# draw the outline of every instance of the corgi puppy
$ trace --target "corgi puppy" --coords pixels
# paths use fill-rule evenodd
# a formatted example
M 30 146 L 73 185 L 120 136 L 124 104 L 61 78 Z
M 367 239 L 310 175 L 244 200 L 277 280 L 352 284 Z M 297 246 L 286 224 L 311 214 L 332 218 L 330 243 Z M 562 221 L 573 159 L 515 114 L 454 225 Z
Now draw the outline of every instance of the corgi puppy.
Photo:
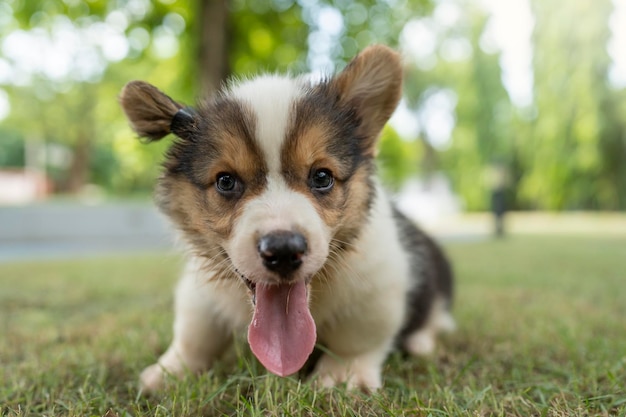
M 394 346 L 413 354 L 427 354 L 433 350 L 436 332 L 451 328 L 452 272 L 441 249 L 392 206 L 375 175 L 376 140 L 401 98 L 402 66 L 399 54 L 384 46 L 376 45 L 366 48 L 335 76 L 315 83 L 306 78 L 266 75 L 232 84 L 217 94 L 199 102 L 196 108 L 185 107 L 146 82 L 134 81 L 125 86 L 119 99 L 135 133 L 148 140 L 158 140 L 171 133 L 177 137 L 167 153 L 155 196 L 159 207 L 175 225 L 187 247 L 188 261 L 175 293 L 174 341 L 157 362 L 143 371 L 140 378 L 144 392 L 162 388 L 166 374 L 206 371 L 228 349 L 235 333 L 244 330 L 253 353 L 267 370 L 282 377 L 300 371 L 318 342 L 325 348 L 312 373 L 322 387 L 345 383 L 350 387 L 374 390 L 382 385 L 381 367 Z

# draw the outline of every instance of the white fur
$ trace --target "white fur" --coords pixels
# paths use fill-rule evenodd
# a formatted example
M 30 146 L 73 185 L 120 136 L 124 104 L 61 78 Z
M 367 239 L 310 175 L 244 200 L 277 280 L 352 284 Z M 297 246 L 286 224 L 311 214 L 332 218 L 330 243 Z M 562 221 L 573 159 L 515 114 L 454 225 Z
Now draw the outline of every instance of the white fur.
M 241 282 L 232 280 L 211 280 L 212 273 L 203 268 L 203 262 L 191 257 L 176 288 L 175 295 L 175 317 L 173 342 L 165 353 L 161 356 L 156 364 L 150 366 L 143 371 L 140 378 L 142 388 L 147 391 L 154 391 L 162 388 L 165 374 L 180 376 L 187 372 L 197 372 L 207 370 L 230 343 L 234 329 L 243 329 L 250 321 L 252 314 L 246 290 Z
M 264 75 L 231 88 L 231 96 L 248 106 L 256 117 L 256 138 L 261 147 L 270 172 L 280 172 L 280 155 L 279 151 L 284 141 L 295 99 L 301 94 L 301 86 L 295 79 L 274 75 Z

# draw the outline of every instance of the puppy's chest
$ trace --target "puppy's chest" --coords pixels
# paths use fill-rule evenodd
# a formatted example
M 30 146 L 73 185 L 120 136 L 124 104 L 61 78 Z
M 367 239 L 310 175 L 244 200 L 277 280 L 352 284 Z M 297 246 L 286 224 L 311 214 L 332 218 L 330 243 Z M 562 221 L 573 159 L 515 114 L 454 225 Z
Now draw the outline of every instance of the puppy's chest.
M 336 321 L 343 318 L 358 317 L 373 311 L 384 312 L 390 303 L 405 306 L 405 296 L 410 288 L 409 265 L 407 259 L 400 257 L 390 259 L 354 252 L 326 270 L 331 272 L 315 277 L 312 282 L 310 298 L 310 306 L 313 317 L 319 326 L 328 321 Z

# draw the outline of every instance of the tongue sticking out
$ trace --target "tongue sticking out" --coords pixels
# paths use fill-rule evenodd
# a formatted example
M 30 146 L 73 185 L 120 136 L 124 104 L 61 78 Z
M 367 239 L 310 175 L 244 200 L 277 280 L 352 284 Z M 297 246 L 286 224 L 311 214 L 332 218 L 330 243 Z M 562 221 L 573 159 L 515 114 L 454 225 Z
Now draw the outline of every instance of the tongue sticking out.
M 252 351 L 262 364 L 271 372 L 281 376 L 285 376 L 295 373 L 302 367 L 313 350 L 316 339 L 316 327 L 308 307 L 306 292 L 306 285 L 302 280 L 292 284 L 270 285 L 256 283 L 256 304 L 253 318 L 248 330 L 248 340 Z

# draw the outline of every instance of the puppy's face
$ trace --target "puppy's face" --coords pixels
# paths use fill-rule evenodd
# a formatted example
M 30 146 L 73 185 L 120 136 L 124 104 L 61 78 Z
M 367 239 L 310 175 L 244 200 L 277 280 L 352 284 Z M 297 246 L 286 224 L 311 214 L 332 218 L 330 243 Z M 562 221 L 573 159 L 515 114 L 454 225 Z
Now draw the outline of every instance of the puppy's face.
M 207 267 L 219 276 L 229 279 L 241 279 L 249 288 L 256 307 L 248 335 L 252 350 L 269 370 L 282 376 L 298 371 L 315 344 L 315 327 L 307 306 L 307 285 L 327 261 L 330 252 L 344 249 L 355 239 L 367 218 L 374 191 L 371 182 L 376 140 L 383 126 L 397 105 L 401 90 L 401 66 L 398 56 L 386 47 L 374 46 L 365 50 L 334 78 L 313 86 L 303 79 L 265 76 L 233 86 L 214 97 L 200 103 L 196 109 L 185 108 L 143 81 L 129 83 L 122 92 L 121 103 L 134 128 L 139 135 L 155 140 L 174 132 L 179 138 L 168 152 L 157 195 L 160 208 L 173 219 L 198 255 L 208 259 Z

